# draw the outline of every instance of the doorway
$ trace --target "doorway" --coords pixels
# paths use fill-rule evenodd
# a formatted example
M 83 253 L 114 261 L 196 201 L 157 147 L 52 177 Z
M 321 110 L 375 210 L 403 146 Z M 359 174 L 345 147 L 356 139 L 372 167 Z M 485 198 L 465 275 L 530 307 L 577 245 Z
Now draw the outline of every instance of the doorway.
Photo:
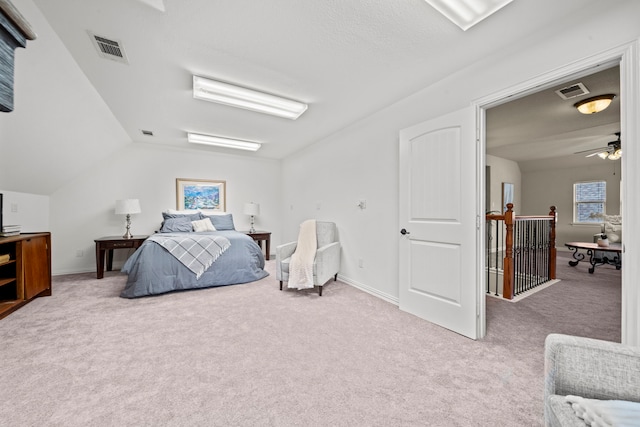
M 625 90 L 620 96 L 622 111 L 620 122 L 620 131 L 627 136 L 628 141 L 637 141 L 638 131 L 631 114 L 637 114 L 638 104 L 634 90 L 638 74 L 638 63 L 634 60 L 637 49 L 637 42 L 595 57 L 589 58 L 527 82 L 476 102 L 480 132 L 480 150 L 487 153 L 488 141 L 488 126 L 487 122 L 491 109 L 559 85 L 592 75 L 604 70 L 620 66 L 621 87 Z M 631 264 L 622 273 L 622 342 L 634 345 L 640 341 L 638 327 L 638 302 L 640 298 L 637 286 L 630 281 L 638 267 Z M 638 148 L 631 142 L 626 148 L 619 173 L 622 182 L 620 191 L 625 202 L 622 209 L 623 218 L 634 218 L 638 212 L 637 202 L 627 188 L 628 182 L 637 182 L 638 176 L 635 170 L 625 167 L 626 164 L 633 164 L 638 158 Z M 637 253 L 637 244 L 632 239 L 624 246 L 623 263 L 626 257 Z M 478 176 L 478 192 L 484 191 L 485 181 L 484 177 Z M 630 224 L 630 230 L 625 230 L 631 236 L 635 236 L 635 225 Z M 480 169 L 484 172 L 488 163 L 486 155 Z M 568 222 L 570 213 L 565 213 L 564 221 Z M 484 284 L 478 271 L 479 278 L 478 282 Z M 478 263 L 484 268 L 484 259 Z M 571 146 L 572 153 L 578 150 Z M 557 162 L 556 157 L 548 162 Z M 479 240 L 483 240 L 484 229 Z M 537 147 L 544 150 L 544 144 Z M 492 177 L 492 187 L 496 185 Z M 550 144 L 554 141 L 542 141 Z M 478 254 L 479 260 L 484 254 Z M 480 199 L 484 202 L 484 194 Z M 577 139 L 581 135 L 574 135 Z

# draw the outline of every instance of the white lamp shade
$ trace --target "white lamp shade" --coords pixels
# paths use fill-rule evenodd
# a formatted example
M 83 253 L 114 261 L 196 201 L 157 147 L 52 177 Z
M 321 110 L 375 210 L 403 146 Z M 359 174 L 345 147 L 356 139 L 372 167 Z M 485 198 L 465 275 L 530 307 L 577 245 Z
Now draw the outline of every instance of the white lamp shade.
M 256 203 L 250 202 L 252 203 L 245 203 L 244 208 L 244 213 L 247 215 L 251 215 L 256 216 L 260 214 L 260 205 Z
M 124 199 L 122 200 L 116 200 L 115 214 L 136 214 L 141 212 L 140 204 L 138 199 Z

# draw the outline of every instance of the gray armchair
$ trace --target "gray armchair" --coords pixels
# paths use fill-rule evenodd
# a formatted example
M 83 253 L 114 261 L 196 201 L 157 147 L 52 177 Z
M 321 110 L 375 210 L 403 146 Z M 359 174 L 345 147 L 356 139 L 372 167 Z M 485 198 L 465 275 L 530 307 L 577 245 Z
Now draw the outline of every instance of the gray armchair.
M 557 334 L 549 334 L 545 342 L 545 373 L 544 408 L 545 426 L 586 426 L 583 420 L 576 415 L 570 404 L 566 401 L 565 396 L 572 395 L 590 399 L 640 402 L 640 347 L 632 347 L 617 343 L 580 337 Z
M 337 276 L 340 266 L 340 244 L 338 239 L 336 223 L 316 221 L 317 248 L 313 267 L 313 273 L 314 285 L 319 287 L 319 295 L 322 296 L 323 285 L 332 277 L 337 281 Z M 297 242 L 291 242 L 276 247 L 276 278 L 279 282 L 281 291 L 283 288 L 283 281 L 287 281 L 289 277 L 289 264 L 292 256 L 297 246 Z

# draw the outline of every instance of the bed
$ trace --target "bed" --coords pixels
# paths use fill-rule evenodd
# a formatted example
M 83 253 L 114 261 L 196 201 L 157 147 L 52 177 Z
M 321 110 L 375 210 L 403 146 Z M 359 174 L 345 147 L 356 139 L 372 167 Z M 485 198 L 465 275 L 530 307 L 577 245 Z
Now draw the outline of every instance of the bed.
M 264 268 L 265 260 L 260 247 L 251 237 L 234 229 L 231 215 L 213 217 L 200 214 L 182 215 L 163 213 L 164 220 L 159 232 L 149 237 L 126 261 L 121 271 L 128 275 L 125 287 L 120 296 L 124 298 L 135 298 L 145 296 L 162 294 L 174 291 L 247 283 L 262 279 L 268 275 Z M 198 274 L 178 260 L 167 248 L 187 239 L 211 241 L 221 246 L 212 264 Z M 216 224 L 215 230 L 193 231 L 194 222 L 206 221 L 206 217 Z

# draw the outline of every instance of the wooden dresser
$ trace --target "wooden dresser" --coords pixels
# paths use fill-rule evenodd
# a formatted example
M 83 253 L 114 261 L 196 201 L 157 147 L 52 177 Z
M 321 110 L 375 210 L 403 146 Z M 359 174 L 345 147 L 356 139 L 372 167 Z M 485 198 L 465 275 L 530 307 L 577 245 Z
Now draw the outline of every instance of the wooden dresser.
M 0 237 L 0 319 L 11 313 L 38 296 L 51 296 L 51 235 L 47 232 L 42 233 L 26 233 L 9 237 Z M 9 260 L 5 255 L 9 255 Z

